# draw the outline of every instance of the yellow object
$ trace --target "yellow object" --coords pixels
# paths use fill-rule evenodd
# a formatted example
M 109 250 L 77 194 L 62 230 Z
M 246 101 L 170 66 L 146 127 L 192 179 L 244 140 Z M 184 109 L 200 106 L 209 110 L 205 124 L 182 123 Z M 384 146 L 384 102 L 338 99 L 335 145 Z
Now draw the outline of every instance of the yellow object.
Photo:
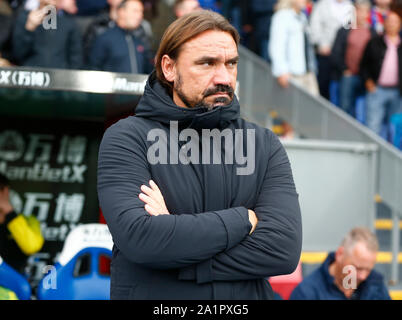
M 392 300 L 402 300 L 402 291 L 392 290 L 390 290 L 389 293 Z
M 37 253 L 42 247 L 44 243 L 44 239 L 41 233 L 39 221 L 33 216 L 27 217 L 23 215 L 19 215 L 8 223 L 7 227 L 16 243 L 20 248 L 23 253 L 27 255 L 31 255 Z
M 328 252 L 302 252 L 300 260 L 302 263 L 309 264 L 319 264 L 323 263 L 326 258 L 328 254 Z M 392 253 L 390 252 L 378 252 L 377 255 L 377 261 L 375 262 L 383 264 L 390 263 L 392 262 Z M 398 258 L 398 262 L 402 264 L 402 253 L 399 253 Z
M 393 221 L 390 219 L 377 219 L 375 222 L 375 228 L 379 230 L 391 230 L 393 227 Z M 400 221 L 399 224 L 399 228 L 402 229 L 402 221 Z
M 382 203 L 382 197 L 378 194 L 376 194 L 374 200 L 375 198 L 375 202 L 378 203 Z
M 16 294 L 12 291 L 8 289 L 1 286 L 0 287 L 0 300 L 18 300 L 18 298 Z

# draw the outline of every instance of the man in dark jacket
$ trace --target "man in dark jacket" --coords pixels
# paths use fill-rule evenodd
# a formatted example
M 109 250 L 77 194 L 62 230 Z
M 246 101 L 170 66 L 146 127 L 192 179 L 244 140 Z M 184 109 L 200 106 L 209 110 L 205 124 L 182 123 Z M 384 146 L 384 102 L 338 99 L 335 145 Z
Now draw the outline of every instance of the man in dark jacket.
M 402 51 L 401 40 L 399 34 L 401 27 L 401 21 L 399 15 L 390 11 L 385 21 L 385 34 L 376 37 L 370 40 L 367 45 L 360 66 L 360 74 L 364 82 L 367 92 L 366 100 L 367 114 L 367 126 L 379 135 L 382 133 L 382 127 L 383 123 L 389 124 L 390 119 L 393 114 L 401 112 L 400 94 L 402 91 Z
M 153 67 L 153 55 L 151 49 L 141 25 L 144 7 L 140 0 L 124 0 L 118 7 L 117 14 L 116 25 L 101 34 L 95 39 L 89 55 L 89 67 L 95 70 L 125 73 L 136 73 L 147 74 L 151 72 Z
M 136 110 L 136 115 L 120 121 L 107 130 L 100 146 L 98 168 L 98 192 L 100 204 L 114 241 L 111 275 L 111 299 L 273 299 L 272 290 L 266 278 L 271 276 L 292 273 L 298 264 L 301 250 L 301 214 L 288 157 L 278 138 L 271 131 L 239 118 L 240 105 L 233 92 L 236 85 L 239 37 L 236 29 L 217 13 L 202 10 L 176 20 L 164 33 L 156 58 L 156 71 L 151 74 L 146 85 L 144 94 Z
M 370 28 L 368 21 L 371 5 L 369 0 L 356 0 L 355 4 L 356 24 L 353 28 L 349 28 L 341 27 L 338 31 L 331 52 L 331 59 L 332 67 L 336 75 L 336 79 L 340 81 L 340 87 L 339 100 L 341 109 L 355 118 L 356 115 L 355 107 L 357 98 L 365 94 L 365 89 L 359 74 L 359 68 L 362 57 L 367 44 L 371 38 L 376 36 L 376 31 Z
M 341 245 L 336 252 L 331 252 L 321 266 L 321 267 L 305 278 L 293 291 L 290 298 L 292 300 L 389 300 L 390 297 L 381 274 L 373 270 L 376 260 L 378 248 L 378 242 L 376 236 L 366 228 L 357 227 L 351 230 L 345 237 Z
M 12 39 L 13 55 L 18 65 L 36 67 L 70 69 L 78 69 L 82 67 L 82 39 L 78 28 L 72 18 L 67 14 L 61 11 L 57 11 L 56 17 L 53 17 L 55 11 L 49 11 L 49 8 L 56 8 L 57 0 L 40 0 L 40 9 L 29 11 L 22 10 L 17 16 Z

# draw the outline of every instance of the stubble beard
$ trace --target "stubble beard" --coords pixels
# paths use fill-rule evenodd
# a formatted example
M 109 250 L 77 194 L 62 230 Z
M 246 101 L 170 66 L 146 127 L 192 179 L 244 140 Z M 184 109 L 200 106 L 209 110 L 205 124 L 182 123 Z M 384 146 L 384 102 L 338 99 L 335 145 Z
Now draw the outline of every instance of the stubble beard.
M 173 89 L 177 95 L 186 106 L 188 108 L 198 108 L 202 107 L 207 108 L 209 111 L 218 106 L 227 106 L 231 104 L 233 100 L 234 96 L 234 90 L 232 87 L 225 85 L 218 85 L 214 88 L 207 89 L 203 94 L 202 100 L 197 100 L 189 98 L 182 90 L 183 82 L 180 73 L 177 74 L 177 79 L 174 83 L 174 87 Z M 214 99 L 213 103 L 206 102 L 206 98 L 218 92 L 223 93 L 223 92 L 228 94 L 228 97 L 218 97 Z

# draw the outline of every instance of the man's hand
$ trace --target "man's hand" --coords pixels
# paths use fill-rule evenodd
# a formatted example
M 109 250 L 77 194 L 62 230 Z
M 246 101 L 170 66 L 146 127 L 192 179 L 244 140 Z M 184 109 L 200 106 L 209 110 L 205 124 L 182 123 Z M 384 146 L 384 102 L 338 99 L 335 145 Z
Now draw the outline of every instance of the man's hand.
M 329 56 L 331 53 L 331 47 L 327 46 L 320 46 L 318 50 L 318 53 L 323 56 Z
M 151 187 L 145 186 L 147 185 L 142 185 L 140 189 L 143 192 L 139 194 L 139 199 L 145 203 L 145 210 L 151 215 L 156 216 L 166 214 L 170 214 L 167 208 L 162 194 L 155 182 L 151 180 L 149 183 Z M 248 212 L 249 220 L 252 225 L 250 233 L 251 235 L 254 231 L 258 222 L 258 219 L 254 211 L 249 209 Z
M 252 228 L 249 234 L 251 235 L 254 231 L 258 222 L 258 219 L 254 211 L 249 209 L 248 211 L 249 219 L 250 223 L 252 224 Z
M 289 80 L 290 76 L 289 74 L 284 74 L 280 76 L 277 79 L 278 84 L 283 88 L 288 88 L 289 84 Z
M 369 80 L 366 80 L 365 84 L 367 91 L 371 93 L 375 91 L 376 90 L 376 86 L 373 80 L 371 79 L 367 79 Z
M 48 13 L 48 12 L 45 7 L 44 9 L 33 10 L 29 13 L 25 27 L 26 29 L 27 30 L 32 32 L 36 30 L 36 29 L 42 22 L 45 17 Z
M 142 193 L 139 194 L 139 199 L 145 203 L 145 210 L 151 215 L 157 216 L 164 214 L 170 214 L 167 208 L 162 194 L 155 182 L 151 180 L 149 183 L 150 187 L 142 184 L 141 189 Z
M 7 214 L 8 214 L 13 211 L 13 209 L 9 200 L 9 191 L 8 187 L 4 187 L 3 189 L 0 189 L 0 224 L 3 224 L 5 220 Z

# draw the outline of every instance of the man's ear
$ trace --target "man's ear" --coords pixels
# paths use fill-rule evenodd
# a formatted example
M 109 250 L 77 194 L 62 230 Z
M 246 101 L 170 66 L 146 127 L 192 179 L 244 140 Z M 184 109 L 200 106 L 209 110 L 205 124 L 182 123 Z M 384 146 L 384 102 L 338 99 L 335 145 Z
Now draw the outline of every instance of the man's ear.
M 167 55 L 164 55 L 162 58 L 161 65 L 162 71 L 164 75 L 166 80 L 170 82 L 174 82 L 175 81 L 176 73 L 176 61 L 172 59 Z
M 345 248 L 342 246 L 338 247 L 338 248 L 335 253 L 335 260 L 338 262 L 342 261 L 344 257 L 345 252 Z

